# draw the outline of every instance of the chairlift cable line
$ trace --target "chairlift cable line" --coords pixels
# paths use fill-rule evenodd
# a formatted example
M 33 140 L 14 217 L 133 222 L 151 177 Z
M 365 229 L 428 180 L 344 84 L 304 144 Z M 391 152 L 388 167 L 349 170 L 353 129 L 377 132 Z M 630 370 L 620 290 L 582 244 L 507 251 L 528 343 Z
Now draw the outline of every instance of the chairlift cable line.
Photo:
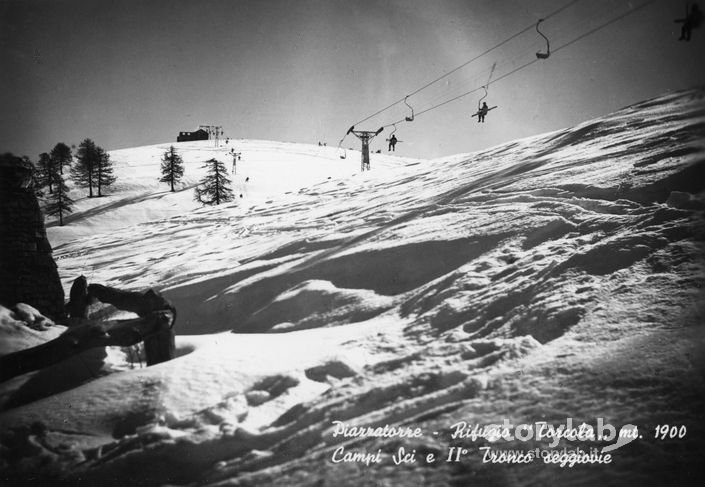
M 630 10 L 611 20 L 597 27 L 592 29 L 570 41 L 554 49 L 553 53 L 557 52 L 561 50 L 606 27 L 636 12 L 656 1 L 657 0 L 647 0 L 645 2 L 631 10 Z
M 354 125 L 358 125 L 380 114 L 412 96 L 418 93 L 461 69 L 512 40 L 521 35 L 533 27 L 533 23 L 532 26 L 525 28 L 504 41 L 486 50 L 477 56 L 435 79 L 429 82 L 420 88 L 414 91 L 402 98 L 396 101 L 354 124 Z M 575 0 L 571 3 L 574 3 L 581 0 Z
M 315 260 L 332 256 L 352 247 L 365 238 L 378 234 L 393 225 L 403 223 L 414 216 L 411 212 L 387 223 L 382 227 L 373 230 L 364 234 L 349 238 L 336 247 L 323 252 L 323 257 L 317 255 Z M 554 52 L 561 50 L 606 27 L 638 11 L 655 2 L 657 0 L 647 0 L 639 6 L 620 15 L 558 47 Z M 474 192 L 488 187 L 493 180 L 497 180 L 498 176 L 510 169 L 506 169 L 496 174 L 491 174 L 471 183 L 474 187 Z M 536 58 L 495 79 L 492 83 L 496 83 L 541 60 Z M 449 103 L 481 89 L 481 87 L 469 91 L 414 115 L 417 116 Z M 463 187 L 460 191 L 456 190 L 443 196 L 443 200 L 448 201 L 460 193 L 465 194 L 469 188 Z M 294 267 L 296 271 L 310 268 L 315 263 L 310 259 Z M 391 124 L 383 126 L 384 128 L 404 122 L 405 118 Z
M 492 51 L 504 45 L 530 30 L 537 24 L 533 23 L 496 45 L 488 49 L 464 63 L 446 73 L 427 83 L 421 87 L 407 95 L 383 108 L 369 116 L 352 125 L 358 125 L 374 117 L 414 95 L 456 72 Z M 553 12 L 544 17 L 543 20 L 545 21 L 558 14 L 581 0 L 572 0 L 567 3 Z
M 577 42 L 614 23 L 632 14 L 653 3 L 658 0 L 649 0 L 636 7 L 592 29 L 569 41 L 554 49 L 552 53 L 555 53 Z M 423 114 L 436 109 L 471 94 L 482 90 L 485 86 L 481 86 L 461 94 L 429 108 L 416 113 L 415 116 L 417 117 Z M 487 86 L 500 81 L 531 65 L 541 60 L 535 58 L 488 83 Z M 395 122 L 383 126 L 385 128 L 404 122 L 404 118 Z
M 362 235 L 357 235 L 346 240 L 336 247 L 324 251 L 322 255 L 316 255 L 316 261 L 322 258 L 328 258 L 350 248 L 365 239 L 383 232 L 387 228 L 408 221 L 415 213 L 408 213 Z M 657 0 L 648 0 L 640 5 L 596 27 L 558 47 L 554 52 L 561 50 L 610 25 L 642 9 L 655 2 Z M 490 187 L 490 184 L 512 168 L 503 170 L 495 174 L 491 174 L 471 183 L 475 192 Z M 496 83 L 529 66 L 540 61 L 539 57 L 534 59 L 501 76 L 491 83 Z M 481 89 L 481 86 L 421 112 L 415 114 L 416 118 L 422 114 L 449 103 Z M 441 201 L 450 201 L 459 194 L 466 194 L 468 188 L 463 186 L 460 190 L 456 190 L 441 196 Z M 309 260 L 295 266 L 295 270 L 309 269 L 315 262 L 310 258 Z M 381 127 L 383 128 L 404 122 L 405 118 L 394 123 Z

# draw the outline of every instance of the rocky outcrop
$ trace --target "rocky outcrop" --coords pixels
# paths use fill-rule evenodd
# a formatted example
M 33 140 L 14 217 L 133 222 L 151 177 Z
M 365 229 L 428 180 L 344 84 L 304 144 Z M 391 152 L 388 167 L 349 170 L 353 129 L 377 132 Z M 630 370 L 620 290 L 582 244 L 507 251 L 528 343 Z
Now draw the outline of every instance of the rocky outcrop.
M 36 197 L 30 186 L 33 166 L 27 161 L 9 154 L 0 155 L 0 304 L 9 308 L 20 302 L 29 303 L 43 314 L 55 320 L 64 318 L 64 293 L 60 280 L 56 264 L 52 256 L 52 249 L 47 238 L 43 217 Z

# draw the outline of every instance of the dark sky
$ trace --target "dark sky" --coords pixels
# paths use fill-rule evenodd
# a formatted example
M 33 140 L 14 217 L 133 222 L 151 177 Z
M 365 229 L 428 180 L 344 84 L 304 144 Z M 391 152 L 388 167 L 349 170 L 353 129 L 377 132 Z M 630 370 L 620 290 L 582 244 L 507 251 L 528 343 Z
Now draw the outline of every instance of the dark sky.
M 222 124 L 228 136 L 336 145 L 349 126 L 464 63 L 569 2 L 563 0 L 91 0 L 0 0 L 0 110 L 0 151 L 28 155 L 33 159 L 59 142 L 77 144 L 87 136 L 107 150 L 173 141 L 180 130 L 191 130 L 200 124 Z M 431 157 L 466 152 L 525 136 L 565 127 L 669 90 L 705 85 L 705 27 L 695 30 L 692 43 L 677 42 L 680 26 L 672 21 L 683 14 L 686 2 L 658 0 L 613 24 L 496 83 L 491 82 L 532 59 L 546 44 L 533 29 L 408 99 L 417 112 L 490 82 L 487 103 L 498 106 L 481 126 L 468 116 L 476 110 L 482 89 L 397 127 L 400 155 Z M 644 0 L 581 0 L 541 25 L 554 49 L 642 4 Z M 357 127 L 372 130 L 409 114 L 402 103 Z M 348 137 L 344 146 L 358 146 L 357 140 Z M 382 148 L 383 136 L 372 147 Z

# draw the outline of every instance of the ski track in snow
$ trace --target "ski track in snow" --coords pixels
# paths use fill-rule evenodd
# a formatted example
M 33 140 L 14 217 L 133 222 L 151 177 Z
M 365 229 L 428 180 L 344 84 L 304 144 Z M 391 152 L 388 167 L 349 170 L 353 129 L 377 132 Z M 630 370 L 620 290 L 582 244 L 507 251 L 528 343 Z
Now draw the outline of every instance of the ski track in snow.
M 59 381 L 54 395 L 2 412 L 2 422 L 17 427 L 41 420 L 48 432 L 40 447 L 50 466 L 69 468 L 69 483 L 121 485 L 127 472 L 140 472 L 131 480 L 148 485 L 197 482 L 201 485 L 240 478 L 244 485 L 274 485 L 284 471 L 293 485 L 329 478 L 331 448 L 351 443 L 331 435 L 333 419 L 357 425 L 412 424 L 447 425 L 449 411 L 495 422 L 500 412 L 532 422 L 530 396 L 556 402 L 558 384 L 601 371 L 596 387 L 613 380 L 604 365 L 625 341 L 651 351 L 649 337 L 672 333 L 663 363 L 677 371 L 691 367 L 671 359 L 703 341 L 703 335 L 678 325 L 702 318 L 703 246 L 705 95 L 701 89 L 664 96 L 570 128 L 509 143 L 476 153 L 424 161 L 372 154 L 372 171 L 359 174 L 359 153 L 348 150 L 345 160 L 335 148 L 237 139 L 216 149 L 210 141 L 174 144 L 186 163 L 186 180 L 175 194 L 157 182 L 160 156 L 170 144 L 112 151 L 121 191 L 98 201 L 82 200 L 64 228 L 50 226 L 49 233 L 66 290 L 81 273 L 92 282 L 134 290 L 156 287 L 177 306 L 177 359 L 157 366 L 127 371 L 116 362 L 118 372 L 78 385 L 84 378 L 63 385 L 61 365 L 8 383 L 0 397 L 5 405 L 40 395 L 47 382 Z M 217 207 L 199 208 L 191 195 L 203 161 L 219 156 L 230 168 L 229 149 L 243 152 L 232 184 L 237 201 Z M 625 418 L 636 409 L 627 398 L 598 399 L 595 391 L 585 392 L 587 378 L 573 389 L 588 395 L 576 408 Z M 352 485 L 365 485 L 365 466 L 339 465 L 336 471 Z M 392 469 L 379 473 L 400 483 L 413 482 L 418 470 Z M 434 470 L 439 483 L 468 474 L 451 465 Z M 83 364 L 98 374 L 106 374 L 105 359 L 86 357 Z M 443 451 L 441 439 L 419 443 L 420 451 Z M 631 358 L 637 378 L 629 387 L 642 395 L 638 358 Z M 610 479 L 611 472 L 596 469 L 581 479 Z M 527 470 L 526 482 L 545 480 L 541 471 Z M 371 452 L 386 443 L 368 440 Z

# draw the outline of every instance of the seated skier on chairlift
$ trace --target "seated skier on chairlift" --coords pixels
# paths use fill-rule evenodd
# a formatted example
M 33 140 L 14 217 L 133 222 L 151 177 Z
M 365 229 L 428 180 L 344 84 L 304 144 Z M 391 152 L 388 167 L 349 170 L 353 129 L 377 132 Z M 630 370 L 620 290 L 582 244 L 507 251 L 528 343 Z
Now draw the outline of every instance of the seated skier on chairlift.
M 477 113 L 478 117 L 478 123 L 482 122 L 483 124 L 485 121 L 485 117 L 489 110 L 489 108 L 486 103 L 487 102 L 483 102 L 482 106 L 479 108 Z
M 395 151 L 395 147 L 397 142 L 397 139 L 395 135 L 394 134 L 390 137 L 389 142 L 389 146 L 388 151 Z
M 682 19 L 676 19 L 675 22 L 683 24 L 681 31 L 681 35 L 678 40 L 690 41 L 692 29 L 699 27 L 703 19 L 703 15 L 697 4 L 693 4 L 689 11 L 686 5 L 686 17 Z

